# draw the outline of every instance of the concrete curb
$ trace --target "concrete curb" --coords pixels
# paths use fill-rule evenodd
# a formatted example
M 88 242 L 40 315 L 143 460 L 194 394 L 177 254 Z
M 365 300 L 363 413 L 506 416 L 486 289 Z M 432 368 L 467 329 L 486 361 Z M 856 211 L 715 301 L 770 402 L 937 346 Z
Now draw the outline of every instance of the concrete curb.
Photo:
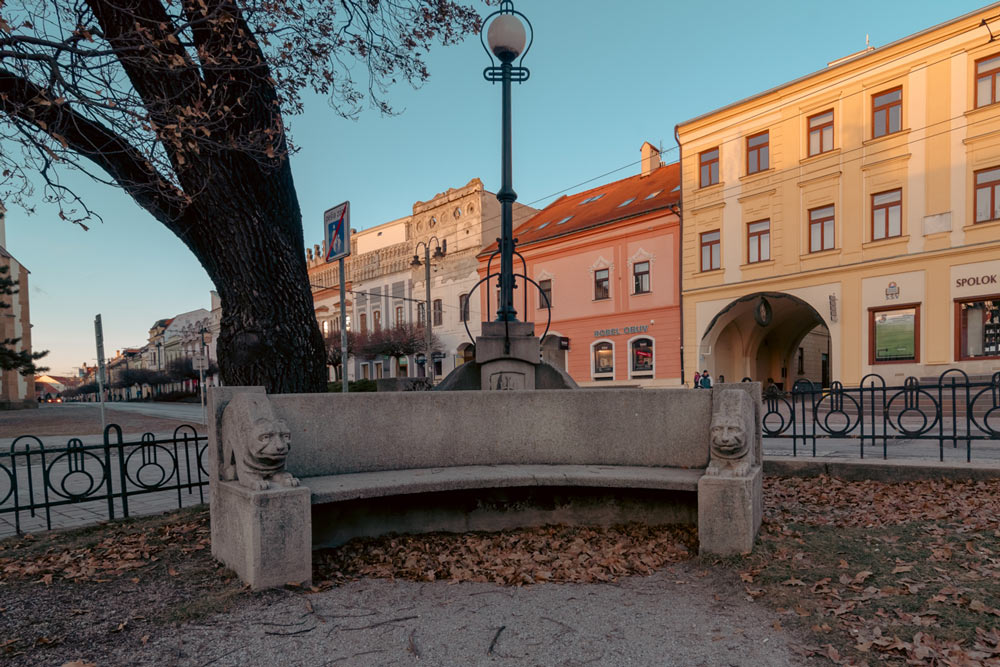
M 849 481 L 872 480 L 886 482 L 897 482 L 927 480 L 975 481 L 1000 479 L 1000 465 L 979 463 L 954 464 L 920 460 L 863 460 L 840 458 L 826 458 L 820 459 L 806 458 L 764 457 L 764 475 L 778 476 L 811 477 L 825 475 Z

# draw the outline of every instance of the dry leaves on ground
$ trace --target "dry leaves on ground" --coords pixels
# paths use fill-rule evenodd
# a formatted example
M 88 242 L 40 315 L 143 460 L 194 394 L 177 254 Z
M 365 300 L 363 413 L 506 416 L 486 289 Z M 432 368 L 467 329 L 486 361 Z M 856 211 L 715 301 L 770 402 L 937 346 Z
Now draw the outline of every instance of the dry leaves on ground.
M 927 481 L 890 484 L 871 481 L 850 482 L 826 477 L 813 478 L 769 478 L 765 480 L 765 522 L 757 551 L 743 560 L 741 578 L 749 597 L 770 604 L 812 635 L 815 643 L 804 651 L 839 664 L 871 664 L 892 663 L 956 665 L 1000 664 L 1000 481 L 963 482 Z
M 81 541 L 80 545 L 64 545 L 55 540 L 48 546 L 44 538 L 26 537 L 16 541 L 9 541 L 0 546 L 0 582 L 29 579 L 48 586 L 56 578 L 81 581 L 107 581 L 159 561 L 161 552 L 168 547 L 183 554 L 210 548 L 209 528 L 206 520 L 200 519 L 181 523 L 167 523 L 148 531 L 131 529 L 127 524 L 120 526 L 111 525 L 93 530 L 94 539 Z
M 437 580 L 491 582 L 506 585 L 534 584 L 548 581 L 585 583 L 611 581 L 623 576 L 649 574 L 666 564 L 691 558 L 697 551 L 696 530 L 692 527 L 671 526 L 657 527 L 630 524 L 608 528 L 585 528 L 557 526 L 490 533 L 449 534 L 443 533 L 354 540 L 337 549 L 325 550 L 317 555 L 314 567 L 316 580 L 333 582 L 365 576 L 426 581 Z

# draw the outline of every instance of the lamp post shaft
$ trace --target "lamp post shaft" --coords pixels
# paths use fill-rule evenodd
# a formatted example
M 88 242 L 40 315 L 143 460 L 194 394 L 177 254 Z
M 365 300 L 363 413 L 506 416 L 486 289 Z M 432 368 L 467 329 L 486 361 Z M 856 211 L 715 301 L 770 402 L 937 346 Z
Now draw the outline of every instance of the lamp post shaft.
M 425 363 L 426 375 L 429 379 L 432 386 L 434 379 L 434 371 L 432 345 L 432 327 L 431 274 L 429 242 L 425 244 L 425 256 L 424 260 L 425 274 L 426 307 L 425 318 Z
M 502 182 L 497 197 L 501 207 L 500 274 L 500 284 L 501 292 L 496 321 L 517 321 L 517 315 L 514 305 L 513 294 L 514 286 L 513 261 L 514 243 L 513 239 L 512 208 L 517 196 L 512 186 L 511 87 L 512 65 L 508 60 L 501 63 L 502 77 Z

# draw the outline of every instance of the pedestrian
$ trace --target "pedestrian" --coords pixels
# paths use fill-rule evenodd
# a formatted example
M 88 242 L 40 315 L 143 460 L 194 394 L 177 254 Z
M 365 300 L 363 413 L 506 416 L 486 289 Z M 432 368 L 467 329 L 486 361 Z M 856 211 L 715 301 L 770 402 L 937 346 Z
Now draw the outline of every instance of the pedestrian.
M 700 382 L 700 388 L 712 388 L 712 380 L 708 370 L 707 369 L 702 371 Z
M 700 382 L 701 376 L 699 372 L 695 370 L 693 378 L 693 388 L 699 388 L 700 386 Z

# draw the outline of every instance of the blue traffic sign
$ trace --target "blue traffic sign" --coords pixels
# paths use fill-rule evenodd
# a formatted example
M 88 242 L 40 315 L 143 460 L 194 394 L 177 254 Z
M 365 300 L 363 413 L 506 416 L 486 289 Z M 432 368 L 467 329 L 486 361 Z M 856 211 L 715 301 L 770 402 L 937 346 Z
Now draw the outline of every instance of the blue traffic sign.
M 324 220 L 326 252 L 325 262 L 330 262 L 345 258 L 350 255 L 349 229 L 350 225 L 350 206 L 348 201 L 325 211 Z

